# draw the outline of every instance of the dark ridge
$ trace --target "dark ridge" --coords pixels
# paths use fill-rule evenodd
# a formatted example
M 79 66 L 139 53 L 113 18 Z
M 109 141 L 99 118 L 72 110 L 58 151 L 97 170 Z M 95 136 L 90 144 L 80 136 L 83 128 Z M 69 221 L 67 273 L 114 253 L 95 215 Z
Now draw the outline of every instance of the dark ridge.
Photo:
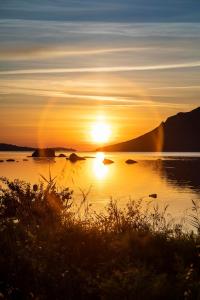
M 173 116 L 169 117 L 166 121 L 161 123 L 158 127 L 147 133 L 134 139 L 124 142 L 108 146 L 102 147 L 97 149 L 97 151 L 108 151 L 141 152 L 157 152 L 161 151 L 166 152 L 196 152 L 200 151 L 200 107 L 199 107 L 189 112 L 183 113 L 181 112 Z
M 33 147 L 20 146 L 9 144 L 4 143 L 0 143 L 0 151 L 33 151 L 37 149 Z M 74 151 L 72 152 L 76 151 L 76 150 L 72 148 L 58 147 L 52 147 L 50 148 L 54 150 L 55 151 Z
M 12 145 L 13 144 L 0 143 L 0 151 L 32 151 L 36 148 L 22 146 Z

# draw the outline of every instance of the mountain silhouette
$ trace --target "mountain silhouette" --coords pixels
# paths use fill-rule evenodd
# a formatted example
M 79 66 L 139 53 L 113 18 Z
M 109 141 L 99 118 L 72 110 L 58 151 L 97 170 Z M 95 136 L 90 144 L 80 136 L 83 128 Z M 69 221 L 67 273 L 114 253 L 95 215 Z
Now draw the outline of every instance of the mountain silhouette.
M 14 144 L 12 144 L 0 143 L 0 151 L 32 151 L 35 149 L 31 147 L 12 145 Z
M 200 107 L 199 107 L 189 112 L 183 113 L 181 112 L 175 115 L 170 117 L 164 122 L 163 122 L 157 127 L 151 131 L 143 135 L 128 141 L 107 146 L 103 147 L 97 149 L 97 151 L 106 151 L 143 152 L 160 152 L 158 151 L 167 152 L 196 152 L 200 151 Z
M 36 148 L 30 147 L 13 145 L 13 144 L 0 143 L 0 151 L 32 151 L 36 150 Z M 76 151 L 76 150 L 72 148 L 58 147 L 52 147 L 49 149 L 53 149 L 55 151 Z

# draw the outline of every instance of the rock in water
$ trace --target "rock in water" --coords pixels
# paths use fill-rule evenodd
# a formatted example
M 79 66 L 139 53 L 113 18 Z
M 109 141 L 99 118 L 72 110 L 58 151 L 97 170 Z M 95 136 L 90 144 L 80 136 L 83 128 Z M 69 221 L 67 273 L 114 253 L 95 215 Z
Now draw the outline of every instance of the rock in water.
M 55 157 L 55 150 L 50 148 L 45 148 L 47 149 L 43 148 L 45 149 L 37 149 L 32 153 L 32 157 L 44 157 L 46 158 L 51 157 Z
M 137 161 L 130 159 L 129 159 L 125 161 L 127 165 L 128 164 L 133 164 L 137 163 Z
M 62 157 L 60 158 L 65 157 L 66 157 L 66 155 L 61 153 L 61 154 L 58 155 L 58 157 Z
M 106 159 L 103 160 L 103 164 L 107 165 L 110 164 L 114 163 L 115 162 L 109 159 L 104 158 Z
M 155 198 L 155 200 L 158 196 L 155 192 L 154 194 L 150 194 L 149 197 L 151 198 Z
M 69 162 L 73 162 L 73 163 L 80 160 L 85 160 L 85 158 L 83 157 L 78 156 L 76 153 L 71 153 L 68 159 L 71 161 Z
M 8 159 L 5 161 L 10 162 L 15 162 L 15 159 Z

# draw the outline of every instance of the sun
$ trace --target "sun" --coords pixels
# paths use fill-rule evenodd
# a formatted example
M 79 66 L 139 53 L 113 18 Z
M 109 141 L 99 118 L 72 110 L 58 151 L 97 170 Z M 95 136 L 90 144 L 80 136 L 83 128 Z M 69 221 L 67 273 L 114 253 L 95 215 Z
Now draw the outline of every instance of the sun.
M 108 142 L 111 135 L 111 129 L 109 125 L 107 123 L 103 122 L 98 122 L 94 124 L 93 124 L 91 129 L 91 133 L 92 141 L 99 144 Z

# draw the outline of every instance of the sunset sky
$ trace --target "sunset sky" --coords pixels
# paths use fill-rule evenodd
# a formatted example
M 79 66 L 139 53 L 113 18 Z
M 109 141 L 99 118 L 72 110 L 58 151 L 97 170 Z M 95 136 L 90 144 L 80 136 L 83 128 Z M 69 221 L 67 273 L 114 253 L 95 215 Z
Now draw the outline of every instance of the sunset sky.
M 181 111 L 188 111 L 200 105 L 200 0 L 194 0 L 79 0 L 40 0 L 1 0 L 0 5 L 0 142 L 34 146 L 68 146 L 83 150 L 96 148 L 98 142 L 91 136 L 95 125 L 99 122 L 107 125 L 111 133 L 107 142 L 111 143 L 128 140 L 152 129 L 169 116 Z

